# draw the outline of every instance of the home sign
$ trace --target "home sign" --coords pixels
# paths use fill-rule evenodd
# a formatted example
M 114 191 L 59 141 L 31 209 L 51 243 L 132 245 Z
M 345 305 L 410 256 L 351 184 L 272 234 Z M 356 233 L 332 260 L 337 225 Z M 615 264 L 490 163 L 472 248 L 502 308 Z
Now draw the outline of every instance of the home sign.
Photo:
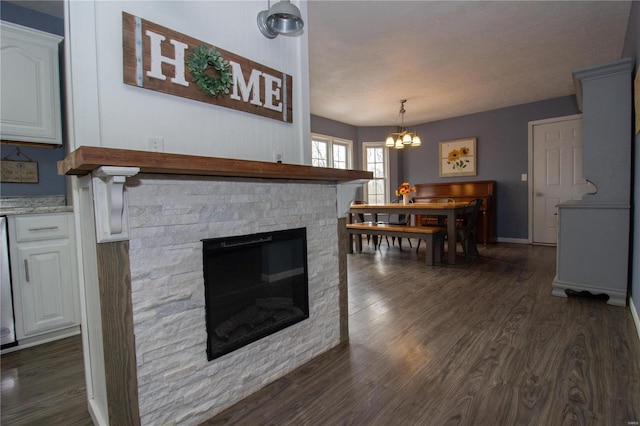
M 133 15 L 123 12 L 123 83 L 258 115 L 292 124 L 292 76 L 286 74 L 188 36 Z

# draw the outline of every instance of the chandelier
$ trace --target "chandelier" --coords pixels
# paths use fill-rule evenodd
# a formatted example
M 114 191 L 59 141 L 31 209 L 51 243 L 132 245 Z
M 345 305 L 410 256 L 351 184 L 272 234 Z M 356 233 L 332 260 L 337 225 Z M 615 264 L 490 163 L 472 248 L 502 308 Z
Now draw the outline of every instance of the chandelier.
M 416 147 L 421 146 L 421 141 L 416 132 L 410 131 L 404 128 L 404 115 L 406 111 L 404 105 L 407 100 L 401 100 L 400 114 L 401 116 L 401 126 L 397 130 L 399 131 L 390 133 L 386 140 L 385 145 L 386 147 L 398 149 L 402 149 L 406 146 Z

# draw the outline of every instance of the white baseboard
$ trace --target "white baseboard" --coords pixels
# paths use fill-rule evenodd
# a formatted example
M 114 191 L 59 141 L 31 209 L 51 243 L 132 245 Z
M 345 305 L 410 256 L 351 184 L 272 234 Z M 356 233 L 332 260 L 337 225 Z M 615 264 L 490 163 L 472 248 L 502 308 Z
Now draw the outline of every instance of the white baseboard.
M 507 243 L 527 244 L 530 244 L 530 241 L 527 239 L 514 238 L 502 237 L 498 237 L 496 242 Z
M 5 349 L 0 352 L 2 355 L 20 350 L 66 338 L 80 334 L 80 326 L 74 326 L 69 328 L 53 332 L 30 338 L 20 339 L 18 345 Z
M 638 336 L 639 341 L 640 339 L 640 318 L 638 314 L 638 311 L 632 297 L 629 297 L 629 308 L 631 312 Z

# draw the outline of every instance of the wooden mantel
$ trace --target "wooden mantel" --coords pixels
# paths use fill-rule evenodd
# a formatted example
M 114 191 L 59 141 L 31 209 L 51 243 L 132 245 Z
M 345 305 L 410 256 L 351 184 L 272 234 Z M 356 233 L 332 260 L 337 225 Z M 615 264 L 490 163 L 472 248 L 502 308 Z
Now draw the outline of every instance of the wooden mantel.
M 353 170 L 347 170 L 278 163 L 189 155 L 96 147 L 81 146 L 57 164 L 58 174 L 63 175 L 85 175 L 102 166 L 138 167 L 141 173 L 152 173 L 209 176 L 243 177 L 297 180 L 346 182 L 373 178 L 372 172 Z

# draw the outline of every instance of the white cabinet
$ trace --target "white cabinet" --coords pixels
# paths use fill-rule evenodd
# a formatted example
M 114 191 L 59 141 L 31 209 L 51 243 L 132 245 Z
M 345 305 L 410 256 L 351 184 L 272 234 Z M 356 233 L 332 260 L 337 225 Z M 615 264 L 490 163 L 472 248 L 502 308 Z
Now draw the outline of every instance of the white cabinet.
M 1 83 L 0 136 L 2 140 L 53 144 L 62 145 L 61 107 L 60 102 L 59 47 L 62 37 L 2 21 L 0 25 L 1 43 L 1 66 L 0 79 Z
M 76 245 L 72 213 L 41 214 L 9 216 L 9 237 L 12 283 L 14 295 L 16 327 L 17 340 L 28 338 L 79 325 L 79 307 L 78 284 L 75 249 Z
M 574 71 L 578 100 L 583 112 L 583 176 L 598 189 L 595 193 L 584 195 L 581 200 L 568 201 L 558 205 L 558 221 L 557 272 L 552 284 L 552 294 L 563 297 L 574 292 L 588 292 L 595 295 L 607 294 L 609 304 L 625 306 L 627 302 L 631 202 L 632 160 L 632 75 L 634 67 L 633 61 L 627 58 L 618 61 Z

